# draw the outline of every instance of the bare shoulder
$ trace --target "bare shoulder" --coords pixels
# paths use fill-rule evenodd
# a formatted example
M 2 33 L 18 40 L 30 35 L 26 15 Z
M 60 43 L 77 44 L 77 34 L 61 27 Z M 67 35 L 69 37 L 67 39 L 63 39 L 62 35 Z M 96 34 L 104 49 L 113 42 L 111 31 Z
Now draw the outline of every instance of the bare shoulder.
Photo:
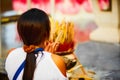
M 61 56 L 54 54 L 52 54 L 52 58 L 55 63 L 63 75 L 66 76 L 66 66 L 64 60 Z

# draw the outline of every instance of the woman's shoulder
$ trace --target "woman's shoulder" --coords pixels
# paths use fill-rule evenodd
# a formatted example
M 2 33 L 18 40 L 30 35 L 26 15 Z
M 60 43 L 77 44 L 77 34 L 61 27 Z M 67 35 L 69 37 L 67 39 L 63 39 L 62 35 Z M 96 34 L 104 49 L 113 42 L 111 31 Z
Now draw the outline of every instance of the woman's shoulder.
M 25 53 L 23 49 L 21 47 L 19 48 L 13 48 L 8 51 L 7 59 L 11 58 L 9 59 L 16 58 L 18 59 L 18 56 L 20 59 L 21 56 L 25 56 L 27 55 L 23 53 Z
M 8 54 L 15 52 L 23 51 L 22 47 L 18 47 L 20 48 L 11 48 L 9 51 L 8 49 Z
M 15 72 L 24 60 L 25 60 L 26 54 L 25 55 L 22 49 L 23 48 L 14 48 L 16 49 L 11 49 L 11 52 L 10 50 L 6 58 L 5 63 L 5 70 L 7 71 L 8 75 L 13 76 L 13 72 L 14 74 Z
M 51 54 L 52 57 L 55 61 L 64 63 L 64 59 L 60 56 L 55 54 Z
M 55 54 L 51 54 L 53 60 L 57 66 L 64 76 L 66 76 L 66 67 L 65 62 L 63 58 L 63 57 L 60 56 Z

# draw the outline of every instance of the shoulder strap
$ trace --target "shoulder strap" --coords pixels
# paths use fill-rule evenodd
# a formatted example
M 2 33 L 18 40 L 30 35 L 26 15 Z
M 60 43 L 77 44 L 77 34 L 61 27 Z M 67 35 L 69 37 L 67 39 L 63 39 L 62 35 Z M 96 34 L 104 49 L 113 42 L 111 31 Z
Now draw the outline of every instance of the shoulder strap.
M 20 73 L 23 69 L 25 64 L 25 59 L 23 62 L 17 70 L 13 78 L 13 80 L 16 80 L 18 77 Z M 39 51 L 43 51 L 43 48 L 38 48 L 34 51 L 35 53 L 35 54 L 39 52 Z
M 13 78 L 13 80 L 16 80 L 20 73 L 23 69 L 25 64 L 25 59 L 23 62 L 17 70 Z

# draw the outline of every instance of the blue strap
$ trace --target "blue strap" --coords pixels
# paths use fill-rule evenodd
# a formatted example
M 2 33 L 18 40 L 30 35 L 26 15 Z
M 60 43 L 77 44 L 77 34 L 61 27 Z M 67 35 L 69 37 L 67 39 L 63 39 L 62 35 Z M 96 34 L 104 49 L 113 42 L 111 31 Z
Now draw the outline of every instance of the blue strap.
M 20 73 L 23 69 L 25 64 L 25 59 L 18 69 L 15 74 L 13 78 L 13 80 L 16 80 Z
M 44 51 L 44 49 L 42 48 L 38 48 L 34 50 L 35 55 L 36 54 L 40 51 Z
M 18 69 L 15 74 L 13 78 L 13 80 L 16 80 L 18 77 L 20 73 L 23 69 L 25 65 L 25 59 Z M 34 50 L 35 54 L 39 52 L 39 51 L 43 51 L 45 49 L 41 48 L 37 48 L 36 50 L 35 48 L 35 52 Z

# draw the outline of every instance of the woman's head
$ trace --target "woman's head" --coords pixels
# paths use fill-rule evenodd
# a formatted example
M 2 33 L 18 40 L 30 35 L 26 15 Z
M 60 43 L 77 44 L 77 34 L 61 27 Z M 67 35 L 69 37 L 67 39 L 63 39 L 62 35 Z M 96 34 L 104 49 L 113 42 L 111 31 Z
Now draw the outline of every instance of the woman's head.
M 18 20 L 17 27 L 18 33 L 24 44 L 29 46 L 30 45 L 38 45 L 42 43 L 47 39 L 49 39 L 50 31 L 50 23 L 48 15 L 43 11 L 35 8 L 33 8 L 29 10 L 24 13 L 20 16 Z
M 48 39 L 49 39 L 50 33 L 50 23 L 48 15 L 43 11 L 35 8 L 33 8 L 25 12 L 20 16 L 18 20 L 17 27 L 18 33 L 20 37 L 24 44 L 24 48 L 23 46 L 25 52 L 27 53 L 25 61 L 26 62 L 25 64 L 23 76 L 23 80 L 33 80 L 34 72 L 34 71 L 36 67 L 36 57 L 34 53 L 35 46 L 43 47 L 45 46 L 38 46 L 44 44 L 44 41 Z

